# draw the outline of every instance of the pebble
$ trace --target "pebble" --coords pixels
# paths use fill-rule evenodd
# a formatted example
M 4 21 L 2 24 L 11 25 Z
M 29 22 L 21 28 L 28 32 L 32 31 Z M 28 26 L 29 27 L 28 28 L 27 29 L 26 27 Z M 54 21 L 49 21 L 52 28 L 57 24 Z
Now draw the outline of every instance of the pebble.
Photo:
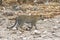
M 23 40 L 27 40 L 26 36 L 25 38 L 24 36 Z
M 40 31 L 38 30 L 34 30 L 30 32 L 32 33 L 30 34 L 33 34 L 40 35 Z

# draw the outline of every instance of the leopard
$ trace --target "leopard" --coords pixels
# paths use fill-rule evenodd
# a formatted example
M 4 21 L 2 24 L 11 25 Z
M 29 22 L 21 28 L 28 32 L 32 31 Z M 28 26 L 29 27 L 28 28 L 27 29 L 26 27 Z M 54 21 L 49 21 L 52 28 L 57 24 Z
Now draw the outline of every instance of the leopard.
M 10 27 L 7 27 L 8 29 L 11 29 L 16 26 L 16 28 L 18 30 L 19 26 L 21 29 L 24 24 L 24 23 L 31 24 L 31 27 L 28 26 L 28 28 L 26 28 L 27 31 L 30 31 L 32 28 L 35 27 L 35 29 L 37 29 L 36 22 L 41 19 L 41 20 L 44 20 L 44 17 L 42 15 L 20 15 L 20 16 L 18 16 L 15 18 L 15 24 L 13 26 Z M 16 26 L 17 25 L 17 26 Z

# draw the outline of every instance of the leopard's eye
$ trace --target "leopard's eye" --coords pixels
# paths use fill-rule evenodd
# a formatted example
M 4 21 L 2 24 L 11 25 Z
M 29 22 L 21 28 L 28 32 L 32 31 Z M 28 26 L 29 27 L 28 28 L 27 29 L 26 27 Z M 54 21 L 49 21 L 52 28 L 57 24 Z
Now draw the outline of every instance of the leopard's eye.
M 39 16 L 42 17 L 42 15 Z

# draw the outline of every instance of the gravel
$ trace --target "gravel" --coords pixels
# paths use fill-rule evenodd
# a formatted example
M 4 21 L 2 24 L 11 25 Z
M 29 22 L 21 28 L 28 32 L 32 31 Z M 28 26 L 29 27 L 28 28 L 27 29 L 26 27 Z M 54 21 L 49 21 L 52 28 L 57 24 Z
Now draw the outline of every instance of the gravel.
M 59 24 L 60 20 L 59 21 L 60 17 L 60 16 L 57 16 L 51 19 L 46 19 L 42 21 L 43 20 L 39 20 L 36 25 L 37 25 L 38 30 L 33 29 L 32 31 L 26 31 L 22 32 L 18 30 L 14 29 L 12 30 L 8 30 L 5 25 L 7 25 L 5 23 L 1 26 L 0 27 L 0 40 L 59 40 L 60 38 L 60 22 Z M 58 21 L 58 22 L 57 23 L 57 21 Z

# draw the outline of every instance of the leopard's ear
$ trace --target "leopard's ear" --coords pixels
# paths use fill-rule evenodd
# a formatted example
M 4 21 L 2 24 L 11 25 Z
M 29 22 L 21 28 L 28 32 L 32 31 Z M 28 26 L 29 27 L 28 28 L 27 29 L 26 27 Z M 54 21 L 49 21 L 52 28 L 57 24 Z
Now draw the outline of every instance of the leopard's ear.
M 2 0 L 0 0 L 0 5 L 2 5 Z

